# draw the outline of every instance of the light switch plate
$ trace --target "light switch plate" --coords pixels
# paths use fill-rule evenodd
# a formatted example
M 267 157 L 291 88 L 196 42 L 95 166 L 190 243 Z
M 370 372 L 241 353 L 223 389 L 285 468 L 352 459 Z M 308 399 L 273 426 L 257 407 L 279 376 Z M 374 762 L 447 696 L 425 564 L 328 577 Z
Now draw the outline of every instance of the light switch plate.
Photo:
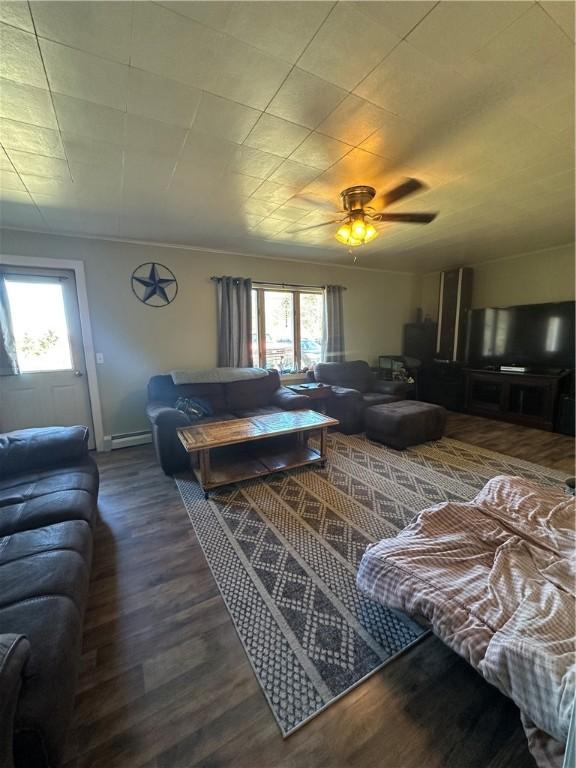
M 96 363 L 100 365 L 104 364 L 104 357 L 103 353 L 99 352 L 98 351 L 95 355 L 96 359 Z

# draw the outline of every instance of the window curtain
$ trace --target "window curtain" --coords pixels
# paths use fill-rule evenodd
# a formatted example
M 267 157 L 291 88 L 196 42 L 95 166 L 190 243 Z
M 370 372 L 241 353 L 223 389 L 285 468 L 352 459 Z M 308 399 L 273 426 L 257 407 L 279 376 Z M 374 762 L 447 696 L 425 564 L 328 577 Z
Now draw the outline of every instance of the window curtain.
M 13 375 L 19 374 L 19 370 L 14 336 L 6 285 L 5 275 L 0 272 L 0 376 Z
M 326 362 L 339 362 L 345 360 L 343 308 L 343 286 L 327 285 L 324 289 L 324 326 L 322 350 L 322 360 Z
M 218 367 L 253 367 L 252 350 L 252 281 L 248 278 L 243 278 L 224 276 L 216 279 L 217 293 L 218 331 Z

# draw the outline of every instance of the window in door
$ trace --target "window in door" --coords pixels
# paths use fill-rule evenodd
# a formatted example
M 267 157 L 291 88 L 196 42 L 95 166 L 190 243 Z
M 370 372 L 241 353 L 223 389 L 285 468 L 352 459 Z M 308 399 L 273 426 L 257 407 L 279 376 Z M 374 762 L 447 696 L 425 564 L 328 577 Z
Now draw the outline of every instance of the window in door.
M 255 288 L 252 297 L 252 335 L 254 363 L 264 368 L 273 368 L 284 374 L 301 372 L 310 368 L 321 359 L 321 347 L 323 331 L 323 295 L 320 289 L 316 291 L 290 290 L 280 286 Z
M 22 373 L 32 373 L 73 369 L 73 365 L 62 283 L 58 280 L 26 279 L 15 276 L 6 278 L 6 283 L 19 367 Z

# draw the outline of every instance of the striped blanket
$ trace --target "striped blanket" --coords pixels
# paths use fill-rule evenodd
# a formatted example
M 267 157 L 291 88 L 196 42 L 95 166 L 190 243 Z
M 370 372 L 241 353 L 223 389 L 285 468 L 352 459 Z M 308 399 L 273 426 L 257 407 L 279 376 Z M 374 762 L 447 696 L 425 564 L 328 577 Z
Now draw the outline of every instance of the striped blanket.
M 436 634 L 519 706 L 533 756 L 542 768 L 561 766 L 575 694 L 575 614 L 576 544 L 574 499 L 555 489 L 545 488 L 522 478 L 502 476 L 492 479 L 471 503 L 443 503 L 421 512 L 417 519 L 397 536 L 369 547 L 361 560 L 357 579 L 358 587 L 372 599 L 416 617 L 424 617 Z

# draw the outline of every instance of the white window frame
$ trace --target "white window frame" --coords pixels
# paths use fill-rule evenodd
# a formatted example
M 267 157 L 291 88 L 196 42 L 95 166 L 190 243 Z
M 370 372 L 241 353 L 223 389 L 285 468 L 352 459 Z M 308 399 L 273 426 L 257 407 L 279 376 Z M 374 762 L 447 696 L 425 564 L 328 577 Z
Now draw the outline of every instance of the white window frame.
M 8 269 L 5 273 L 6 283 L 15 282 L 34 284 L 35 283 L 52 283 L 61 285 L 69 278 L 59 275 L 53 276 L 49 274 L 44 275 L 40 274 L 33 275 Z M 30 375 L 73 371 L 77 365 L 73 355 L 72 344 L 69 321 L 68 310 L 65 291 L 62 291 L 62 298 L 67 330 L 67 345 L 69 353 L 70 362 L 70 366 L 66 368 L 37 369 L 24 371 L 20 362 L 19 365 L 21 372 Z
M 101 452 L 105 450 L 105 441 L 101 403 L 97 375 L 94 347 L 87 292 L 84 262 L 78 260 L 56 259 L 41 257 L 31 257 L 16 255 L 0 254 L 0 265 L 8 267 L 21 267 L 47 269 L 68 270 L 74 273 L 82 338 L 82 344 L 84 351 L 89 400 L 94 430 L 94 438 L 97 451 Z
M 292 294 L 293 349 L 295 366 L 296 370 L 290 373 L 281 373 L 281 377 L 301 376 L 303 372 L 301 361 L 301 340 L 300 293 L 324 295 L 324 288 L 313 286 L 301 286 L 282 284 L 253 282 L 252 289 L 256 294 L 256 306 L 258 349 L 258 361 L 254 360 L 254 364 L 266 368 L 266 334 L 265 311 L 265 302 L 264 293 L 273 291 Z M 323 327 L 321 330 L 323 335 Z

